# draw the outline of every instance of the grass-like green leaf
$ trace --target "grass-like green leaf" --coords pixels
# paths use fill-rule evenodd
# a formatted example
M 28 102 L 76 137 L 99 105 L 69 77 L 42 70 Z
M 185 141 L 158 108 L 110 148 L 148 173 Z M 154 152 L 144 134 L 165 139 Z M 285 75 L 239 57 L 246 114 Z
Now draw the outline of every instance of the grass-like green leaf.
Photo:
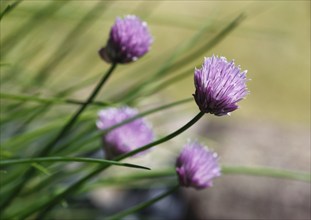
M 7 6 L 0 14 L 0 21 L 1 21 L 3 17 L 13 10 L 16 6 L 22 2 L 24 0 L 17 0 L 17 1 L 11 4 L 7 5 Z
M 0 93 L 0 98 L 6 100 L 24 101 L 28 101 L 33 102 L 45 104 L 71 104 L 80 105 L 85 104 L 83 103 L 85 102 L 72 99 L 54 98 L 43 98 L 35 96 L 23 95 L 18 94 Z M 92 102 L 91 105 L 106 106 L 114 105 L 112 103 L 104 102 Z
M 234 30 L 246 17 L 244 13 L 241 13 L 226 26 L 217 34 L 209 41 L 199 46 L 196 50 L 191 53 L 189 53 L 184 57 L 180 59 L 176 62 L 171 62 L 176 59 L 177 55 L 181 54 L 180 52 L 184 51 L 184 48 L 177 50 L 177 52 L 172 55 L 170 59 L 166 62 L 162 68 L 148 79 L 143 82 L 138 82 L 137 85 L 133 86 L 133 89 L 127 92 L 127 95 L 123 99 L 124 102 L 130 104 L 136 99 L 141 96 L 146 96 L 146 93 L 142 92 L 152 84 L 161 78 L 164 74 L 171 73 L 177 70 L 182 68 L 193 61 L 206 53 L 220 42 Z M 204 31 L 206 31 L 207 27 L 204 27 L 198 34 L 193 36 L 193 37 L 185 47 L 185 49 L 189 48 L 189 47 L 194 45 L 196 39 L 200 37 Z M 176 80 L 176 78 L 173 80 L 169 80 L 164 84 L 167 86 L 172 83 Z
M 135 213 L 150 206 L 164 198 L 170 195 L 174 192 L 180 187 L 178 186 L 176 186 L 159 195 L 154 198 L 142 203 L 135 206 L 126 210 L 120 212 L 112 216 L 109 216 L 104 219 L 108 220 L 117 220 L 127 216 L 133 213 Z
M 51 175 L 51 174 L 48 169 L 47 169 L 43 166 L 37 163 L 36 162 L 35 160 L 33 161 L 28 162 L 31 163 L 31 166 L 38 170 L 46 175 Z M 7 161 L 8 163 L 8 160 L 4 160 Z M 1 162 L 0 165 L 1 167 Z M 15 161 L 16 163 L 16 160 Z
M 91 27 L 91 23 L 97 17 L 93 15 L 97 15 L 100 13 L 104 13 L 104 11 L 109 8 L 107 7 L 112 3 L 108 2 L 104 2 L 100 1 L 94 5 L 92 9 L 88 11 L 86 15 L 81 18 L 80 20 L 70 32 L 66 35 L 64 39 L 58 47 L 50 56 L 50 58 L 43 68 L 39 70 L 37 75 L 35 77 L 34 81 L 39 83 L 41 84 L 46 81 L 51 72 L 56 68 L 67 55 L 70 51 L 77 43 L 77 40 L 80 38 L 74 37 L 80 35 L 84 32 L 89 28 Z
M 174 102 L 164 105 L 148 110 L 147 110 L 136 115 L 110 127 L 100 132 L 96 133 L 90 134 L 86 137 L 81 139 L 77 142 L 77 144 L 72 143 L 70 144 L 73 149 L 80 149 L 80 147 L 90 142 L 95 139 L 99 139 L 102 135 L 111 131 L 115 129 L 133 121 L 139 118 L 155 113 L 160 112 L 163 110 L 178 106 L 193 101 L 193 98 L 189 98 L 185 99 Z M 70 151 L 68 148 L 68 152 L 65 147 L 64 148 L 63 145 L 55 152 L 58 153 L 69 153 Z
M 101 159 L 88 158 L 76 157 L 44 157 L 40 158 L 34 158 L 16 159 L 4 160 L 0 161 L 0 166 L 4 166 L 22 164 L 29 163 L 34 164 L 32 163 L 47 162 L 76 162 L 93 163 L 106 164 L 118 166 L 122 166 L 126 167 L 143 169 L 150 170 L 150 168 L 138 165 L 126 163 L 122 163 L 114 161 Z
M 222 171 L 223 175 L 244 175 L 257 176 L 277 178 L 292 180 L 307 182 L 310 182 L 311 177 L 309 173 L 297 171 L 280 169 L 277 169 L 269 167 L 262 167 L 228 166 L 222 166 Z M 176 177 L 177 181 L 176 171 L 172 168 L 168 168 L 166 169 L 158 170 L 154 170 L 147 173 L 139 173 L 135 174 L 118 176 L 101 179 L 90 185 L 86 185 L 83 189 L 83 193 L 84 192 L 91 190 L 98 187 L 107 186 L 113 186 L 134 183 L 144 180 L 150 180 L 155 179 L 172 177 Z
M 98 167 L 93 171 L 85 176 L 75 183 L 69 187 L 64 191 L 63 192 L 52 199 L 46 204 L 42 204 L 41 208 L 45 207 L 41 212 L 38 217 L 43 218 L 51 208 L 52 208 L 68 195 L 75 192 L 81 187 L 82 187 L 84 183 L 93 178 L 98 174 L 104 170 L 110 167 L 110 163 L 106 165 L 102 165 Z M 177 136 L 188 129 L 189 128 L 194 124 L 201 118 L 202 118 L 205 113 L 201 112 L 200 111 L 197 115 L 186 124 L 180 128 L 166 136 L 155 141 L 124 154 L 117 157 L 114 159 L 117 161 L 121 160 L 134 155 L 140 152 L 144 151 L 169 140 Z M 27 214 L 22 218 L 25 218 L 29 216 L 34 210 L 27 212 Z
M 20 38 L 24 38 L 27 36 L 26 35 L 30 34 L 32 29 L 33 29 L 38 25 L 43 25 L 44 22 L 48 21 L 49 18 L 64 6 L 72 0 L 67 0 L 69 1 L 62 2 L 58 2 L 52 1 L 43 8 L 41 8 L 35 12 L 34 11 L 33 15 L 28 18 L 25 24 L 24 24 L 14 31 L 11 32 L 8 36 L 3 39 L 2 40 L 1 44 L 2 46 L 0 50 L 1 50 L 1 54 L 5 54 L 16 45 L 17 42 L 21 42 Z
M 172 168 L 166 168 L 168 169 L 155 170 L 145 173 L 136 173 L 127 175 L 123 175 L 107 177 L 98 179 L 97 181 L 91 184 L 87 184 L 82 188 L 82 192 L 87 192 L 98 187 L 109 186 L 116 186 L 120 185 L 121 186 L 143 181 L 149 180 L 153 182 L 154 182 L 155 179 L 161 179 L 161 183 L 163 182 L 163 178 L 170 178 L 168 179 L 174 178 L 176 182 L 177 180 L 176 171 Z
M 223 174 L 235 174 L 257 176 L 262 176 L 278 178 L 293 180 L 308 182 L 310 182 L 311 180 L 311 174 L 309 173 L 297 171 L 288 170 L 271 168 L 272 167 L 256 167 L 236 166 L 223 166 L 222 169 Z

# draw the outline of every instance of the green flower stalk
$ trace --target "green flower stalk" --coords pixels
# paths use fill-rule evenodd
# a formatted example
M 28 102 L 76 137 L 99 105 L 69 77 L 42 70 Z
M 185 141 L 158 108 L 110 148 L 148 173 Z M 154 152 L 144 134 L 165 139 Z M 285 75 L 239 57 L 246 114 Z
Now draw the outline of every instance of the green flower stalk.
M 98 93 L 102 87 L 108 79 L 116 67 L 118 65 L 114 62 L 109 69 L 97 85 L 89 97 L 79 108 L 73 115 L 54 139 L 41 150 L 37 156 L 38 157 L 42 157 L 48 155 L 56 144 L 67 134 L 79 117 L 87 107 L 90 103 L 92 103 Z M 33 168 L 28 169 L 24 175 L 23 174 L 22 180 L 13 191 L 13 193 L 7 197 L 5 201 L 0 205 L 0 208 L 3 210 L 7 207 L 9 206 L 16 196 L 18 196 L 26 184 L 31 178 L 34 174 L 35 173 L 35 169 Z
M 194 76 L 195 87 L 196 87 L 194 98 L 200 110 L 200 111 L 193 119 L 176 131 L 160 139 L 114 158 L 114 160 L 118 161 L 129 157 L 172 139 L 185 131 L 193 125 L 206 113 L 210 113 L 219 116 L 226 115 L 237 109 L 236 103 L 243 99 L 248 92 L 246 86 L 246 71 L 242 72 L 238 66 L 237 68 L 233 62 L 229 63 L 224 57 L 219 58 L 214 56 L 213 57 L 205 59 L 201 69 L 195 69 Z M 87 181 L 109 167 L 109 165 L 101 166 L 74 184 L 43 206 L 45 207 L 39 215 L 39 218 L 43 218 L 53 207 L 65 197 L 74 192 Z
M 118 64 L 129 63 L 135 61 L 147 53 L 153 40 L 150 34 L 146 23 L 142 21 L 137 17 L 133 15 L 128 15 L 123 19 L 117 18 L 116 22 L 111 29 L 110 33 L 110 37 L 105 48 L 102 48 L 99 53 L 102 58 L 109 63 L 111 63 L 111 67 L 103 77 L 89 97 L 80 107 L 65 125 L 55 138 L 39 152 L 38 157 L 42 157 L 48 155 L 56 144 L 65 136 L 89 104 L 92 103 L 98 93 L 110 76 Z M 35 169 L 31 168 L 23 176 L 22 180 L 7 198 L 0 206 L 4 210 L 14 199 L 18 195 L 29 180 L 34 175 Z

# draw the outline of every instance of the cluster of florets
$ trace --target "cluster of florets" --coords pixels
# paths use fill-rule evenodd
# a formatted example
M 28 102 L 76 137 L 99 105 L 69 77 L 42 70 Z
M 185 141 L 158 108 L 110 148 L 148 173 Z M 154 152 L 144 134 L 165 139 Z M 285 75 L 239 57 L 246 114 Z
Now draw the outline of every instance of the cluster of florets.
M 132 62 L 136 60 L 144 55 L 148 52 L 153 41 L 153 39 L 150 33 L 146 22 L 141 21 L 137 16 L 132 15 L 128 15 L 123 18 L 117 18 L 114 25 L 112 26 L 107 44 L 99 52 L 100 56 L 108 63 L 119 63 L 123 64 Z

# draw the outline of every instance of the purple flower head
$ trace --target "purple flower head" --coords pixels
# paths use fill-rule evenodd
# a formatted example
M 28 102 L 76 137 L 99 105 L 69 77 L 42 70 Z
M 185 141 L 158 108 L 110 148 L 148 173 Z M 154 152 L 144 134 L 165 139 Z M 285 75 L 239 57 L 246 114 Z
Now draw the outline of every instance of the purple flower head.
M 247 71 L 241 72 L 240 66 L 235 66 L 234 61 L 228 62 L 225 57 L 218 57 L 213 55 L 213 57 L 205 58 L 201 69 L 195 69 L 194 76 L 195 91 L 194 98 L 199 108 L 202 112 L 214 114 L 218 116 L 226 115 L 238 108 L 237 102 L 243 99 L 248 93 L 246 86 L 246 75 Z
M 118 17 L 115 22 L 111 29 L 109 38 L 106 47 L 102 48 L 99 52 L 100 56 L 108 63 L 121 63 L 123 64 L 135 61 L 142 56 L 148 52 L 153 41 L 153 39 L 148 29 L 147 23 L 140 20 L 137 16 L 133 15 L 126 15 L 123 19 Z
M 104 148 L 107 154 L 107 158 L 111 159 L 116 156 L 126 153 L 153 141 L 154 135 L 150 125 L 146 121 L 141 118 L 138 118 L 117 128 L 112 130 L 108 133 L 104 134 L 103 139 Z M 119 108 L 109 108 L 102 110 L 98 113 L 99 117 L 96 124 L 99 130 L 103 130 L 122 122 L 128 119 L 133 117 L 138 114 L 138 110 L 128 107 L 123 107 Z
M 179 179 L 180 185 L 187 187 L 193 187 L 197 189 L 202 189 L 207 188 L 212 186 L 212 179 L 221 175 L 220 170 L 220 166 L 219 168 L 217 154 L 208 150 L 198 143 L 194 142 L 194 143 L 187 143 L 177 159 L 176 164 L 176 171 Z

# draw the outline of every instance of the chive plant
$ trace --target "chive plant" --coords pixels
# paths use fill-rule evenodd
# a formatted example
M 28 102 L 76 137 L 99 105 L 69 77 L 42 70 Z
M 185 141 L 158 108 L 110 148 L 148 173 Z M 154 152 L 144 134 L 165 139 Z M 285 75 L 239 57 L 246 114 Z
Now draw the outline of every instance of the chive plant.
M 25 1 L 17 0 L 1 3 L 1 29 L 4 33 L 1 37 L 1 127 L 0 195 L 1 219 L 51 219 L 56 210 L 62 209 L 61 204 L 69 203 L 67 209 L 71 211 L 71 203 L 76 197 L 99 187 L 115 185 L 139 184 L 140 180 L 148 182 L 147 187 L 154 182 L 160 182 L 166 185 L 167 190 L 148 200 L 110 216 L 103 216 L 107 219 L 120 219 L 146 208 L 178 191 L 182 187 L 212 190 L 212 180 L 217 176 L 221 182 L 221 175 L 236 174 L 282 178 L 310 182 L 310 175 L 306 173 L 263 167 L 226 166 L 219 163 L 217 154 L 206 147 L 204 143 L 193 140 L 185 144 L 178 157 L 172 159 L 176 162 L 175 167 L 168 165 L 166 169 L 151 168 L 135 163 L 121 162 L 128 157 L 142 157 L 150 153 L 149 149 L 157 150 L 158 146 L 180 135 L 187 136 L 184 132 L 194 126 L 200 120 L 208 120 L 208 116 L 225 116 L 238 109 L 238 103 L 248 95 L 246 71 L 241 70 L 240 66 L 222 56 L 213 55 L 213 48 L 234 31 L 247 16 L 243 12 L 224 24 L 220 25 L 208 19 L 189 39 L 183 39 L 176 48 L 158 48 L 157 37 L 153 36 L 155 23 L 145 21 L 160 3 L 150 3 L 142 2 L 133 10 L 125 14 L 119 14 L 112 23 L 112 7 L 118 7 L 116 3 L 109 1 L 82 3 L 87 7 L 80 7 L 76 1 L 59 2 L 48 1 L 35 4 Z M 145 118 L 150 114 L 161 113 L 161 117 L 170 117 L 165 113 L 168 108 L 177 108 L 188 103 L 196 103 L 198 108 L 193 117 L 184 125 L 160 137 L 155 133 L 153 125 Z M 187 79 L 188 84 L 195 87 L 194 92 L 184 99 L 162 104 L 144 111 L 138 111 L 140 101 L 151 97 L 169 86 L 174 86 L 180 79 Z M 103 34 L 107 38 L 105 46 L 102 42 L 93 43 L 95 38 L 86 33 L 99 29 L 96 33 L 102 33 L 102 21 L 109 23 L 110 29 Z M 104 175 L 111 166 L 143 171 L 125 175 L 120 177 Z M 118 86 L 109 87 L 110 79 L 119 74 Z M 192 63 L 203 59 L 202 67 L 198 68 Z M 27 12 L 22 24 L 18 26 L 16 20 L 22 17 Z M 75 23 L 72 28 L 63 25 L 63 21 Z M 103 152 L 104 157 L 94 157 L 95 152 Z M 86 93 L 88 98 L 83 99 L 78 95 Z M 160 52 L 159 56 L 154 55 L 153 48 Z M 75 82 L 68 83 L 71 76 Z M 91 75 L 93 71 L 102 73 Z M 77 217 L 72 209 L 72 216 Z

